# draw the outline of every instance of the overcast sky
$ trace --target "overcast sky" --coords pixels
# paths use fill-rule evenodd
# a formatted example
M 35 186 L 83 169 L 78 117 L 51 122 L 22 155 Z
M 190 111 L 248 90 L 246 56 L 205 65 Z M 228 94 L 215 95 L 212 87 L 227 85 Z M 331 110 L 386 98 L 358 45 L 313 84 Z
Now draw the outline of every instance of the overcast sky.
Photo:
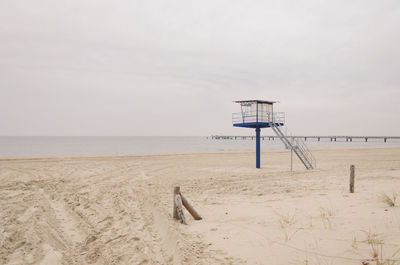
M 357 1 L 341 0 L 330 1 L 204 0 L 137 0 L 115 1 L 93 0 L 0 0 L 0 135 L 172 135 L 253 134 L 252 130 L 232 127 L 230 114 L 239 110 L 233 100 L 250 99 L 279 100 L 274 110 L 286 112 L 287 125 L 295 134 L 388 135 L 400 135 L 400 0 Z M 267 128 L 262 134 L 273 134 Z

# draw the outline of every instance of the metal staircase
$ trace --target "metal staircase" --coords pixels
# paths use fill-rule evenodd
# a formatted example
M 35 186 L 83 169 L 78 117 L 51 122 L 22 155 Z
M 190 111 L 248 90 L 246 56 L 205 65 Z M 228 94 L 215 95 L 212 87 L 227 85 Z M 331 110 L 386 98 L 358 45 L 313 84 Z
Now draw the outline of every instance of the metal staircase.
M 316 165 L 316 161 L 314 157 L 310 151 L 302 140 L 298 138 L 291 138 L 291 140 L 290 141 L 286 135 L 281 131 L 279 127 L 279 123 L 271 122 L 271 127 L 272 129 L 284 144 L 286 149 L 288 149 L 294 151 L 295 153 L 306 168 L 307 169 L 313 169 Z

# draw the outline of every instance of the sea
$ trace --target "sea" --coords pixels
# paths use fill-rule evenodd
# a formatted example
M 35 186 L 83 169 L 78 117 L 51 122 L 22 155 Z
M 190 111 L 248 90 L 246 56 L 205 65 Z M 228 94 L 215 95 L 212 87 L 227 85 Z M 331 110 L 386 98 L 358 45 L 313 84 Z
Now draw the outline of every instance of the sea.
M 239 139 L 235 140 L 222 139 L 218 140 L 205 136 L 0 136 L 0 157 L 13 156 L 25 156 L 70 155 L 102 155 L 125 154 L 177 153 L 198 152 L 233 151 L 248 150 L 255 150 L 255 140 L 250 139 L 246 140 Z M 332 141 L 322 138 L 320 142 L 315 139 L 307 139 L 306 144 L 310 149 L 331 148 L 352 148 L 375 147 L 400 147 L 400 140 L 388 140 L 386 143 L 382 140 L 369 139 L 368 141 L 353 139 L 352 143 L 344 140 Z M 265 140 L 261 140 L 261 150 L 275 150 L 284 149 L 284 146 L 278 138 L 269 141 L 267 137 Z

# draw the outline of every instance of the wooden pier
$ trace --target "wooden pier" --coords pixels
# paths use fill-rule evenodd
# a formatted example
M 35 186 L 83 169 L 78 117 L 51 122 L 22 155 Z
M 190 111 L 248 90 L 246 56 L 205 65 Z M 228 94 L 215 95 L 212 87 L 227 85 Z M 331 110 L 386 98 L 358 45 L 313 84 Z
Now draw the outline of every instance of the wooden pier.
M 300 139 L 304 139 L 302 140 L 307 141 L 307 139 L 316 139 L 317 141 L 321 141 L 321 139 L 330 139 L 331 142 L 334 141 L 336 142 L 339 139 L 352 142 L 354 138 L 355 139 L 360 139 L 366 141 L 364 142 L 368 142 L 369 139 L 382 140 L 387 143 L 387 140 L 400 140 L 400 136 L 286 136 L 289 138 Z M 254 140 L 256 136 L 237 136 L 217 135 L 211 135 L 209 138 L 217 140 Z M 260 136 L 261 140 L 276 140 L 274 139 L 279 137 L 275 136 Z

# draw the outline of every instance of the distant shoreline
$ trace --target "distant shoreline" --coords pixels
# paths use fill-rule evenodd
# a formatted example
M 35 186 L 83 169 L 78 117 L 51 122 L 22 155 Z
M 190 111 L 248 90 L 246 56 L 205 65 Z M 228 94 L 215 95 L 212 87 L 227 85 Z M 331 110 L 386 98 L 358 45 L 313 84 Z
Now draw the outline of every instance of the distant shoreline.
M 144 154 L 192 153 L 201 153 L 234 151 L 251 151 L 255 150 L 255 140 L 248 139 L 242 140 L 218 140 L 208 139 L 202 136 L 198 137 L 194 136 L 185 137 L 181 136 L 169 137 L 170 136 L 157 137 L 153 136 L 143 137 L 134 136 L 132 137 L 75 137 L 44 137 L 0 137 L 0 157 L 43 156 L 51 156 L 55 155 L 60 156 L 115 155 Z M 347 142 L 339 139 L 334 142 L 330 142 L 329 139 L 322 139 L 318 141 L 314 139 L 310 139 L 305 142 L 309 149 L 351 148 L 362 147 L 366 148 L 371 147 L 381 147 L 400 146 L 400 140 L 388 140 L 386 143 L 382 140 L 371 140 L 367 142 L 360 140 L 356 140 Z M 286 148 L 279 139 L 270 140 L 266 137 L 261 142 L 261 151 L 274 150 L 283 150 Z
M 131 157 L 134 158 L 167 157 L 190 156 L 197 156 L 221 154 L 221 155 L 228 154 L 244 154 L 255 153 L 255 150 L 226 150 L 228 151 L 188 152 L 178 152 L 140 153 L 118 154 L 76 154 L 34 155 L 8 156 L 0 156 L 0 162 L 5 161 L 24 161 L 22 160 L 31 161 L 61 160 L 76 159 L 97 159 L 102 158 L 119 159 L 119 158 L 123 159 Z M 380 146 L 374 147 L 366 146 L 358 146 L 354 147 L 323 148 L 310 149 L 312 151 L 327 151 L 332 150 L 336 151 L 355 150 L 365 149 L 367 151 L 377 149 L 400 149 L 400 146 L 390 146 L 384 147 Z M 260 151 L 264 154 L 272 153 L 285 153 L 290 152 L 290 150 L 284 149 L 273 149 L 271 150 L 264 150 Z

